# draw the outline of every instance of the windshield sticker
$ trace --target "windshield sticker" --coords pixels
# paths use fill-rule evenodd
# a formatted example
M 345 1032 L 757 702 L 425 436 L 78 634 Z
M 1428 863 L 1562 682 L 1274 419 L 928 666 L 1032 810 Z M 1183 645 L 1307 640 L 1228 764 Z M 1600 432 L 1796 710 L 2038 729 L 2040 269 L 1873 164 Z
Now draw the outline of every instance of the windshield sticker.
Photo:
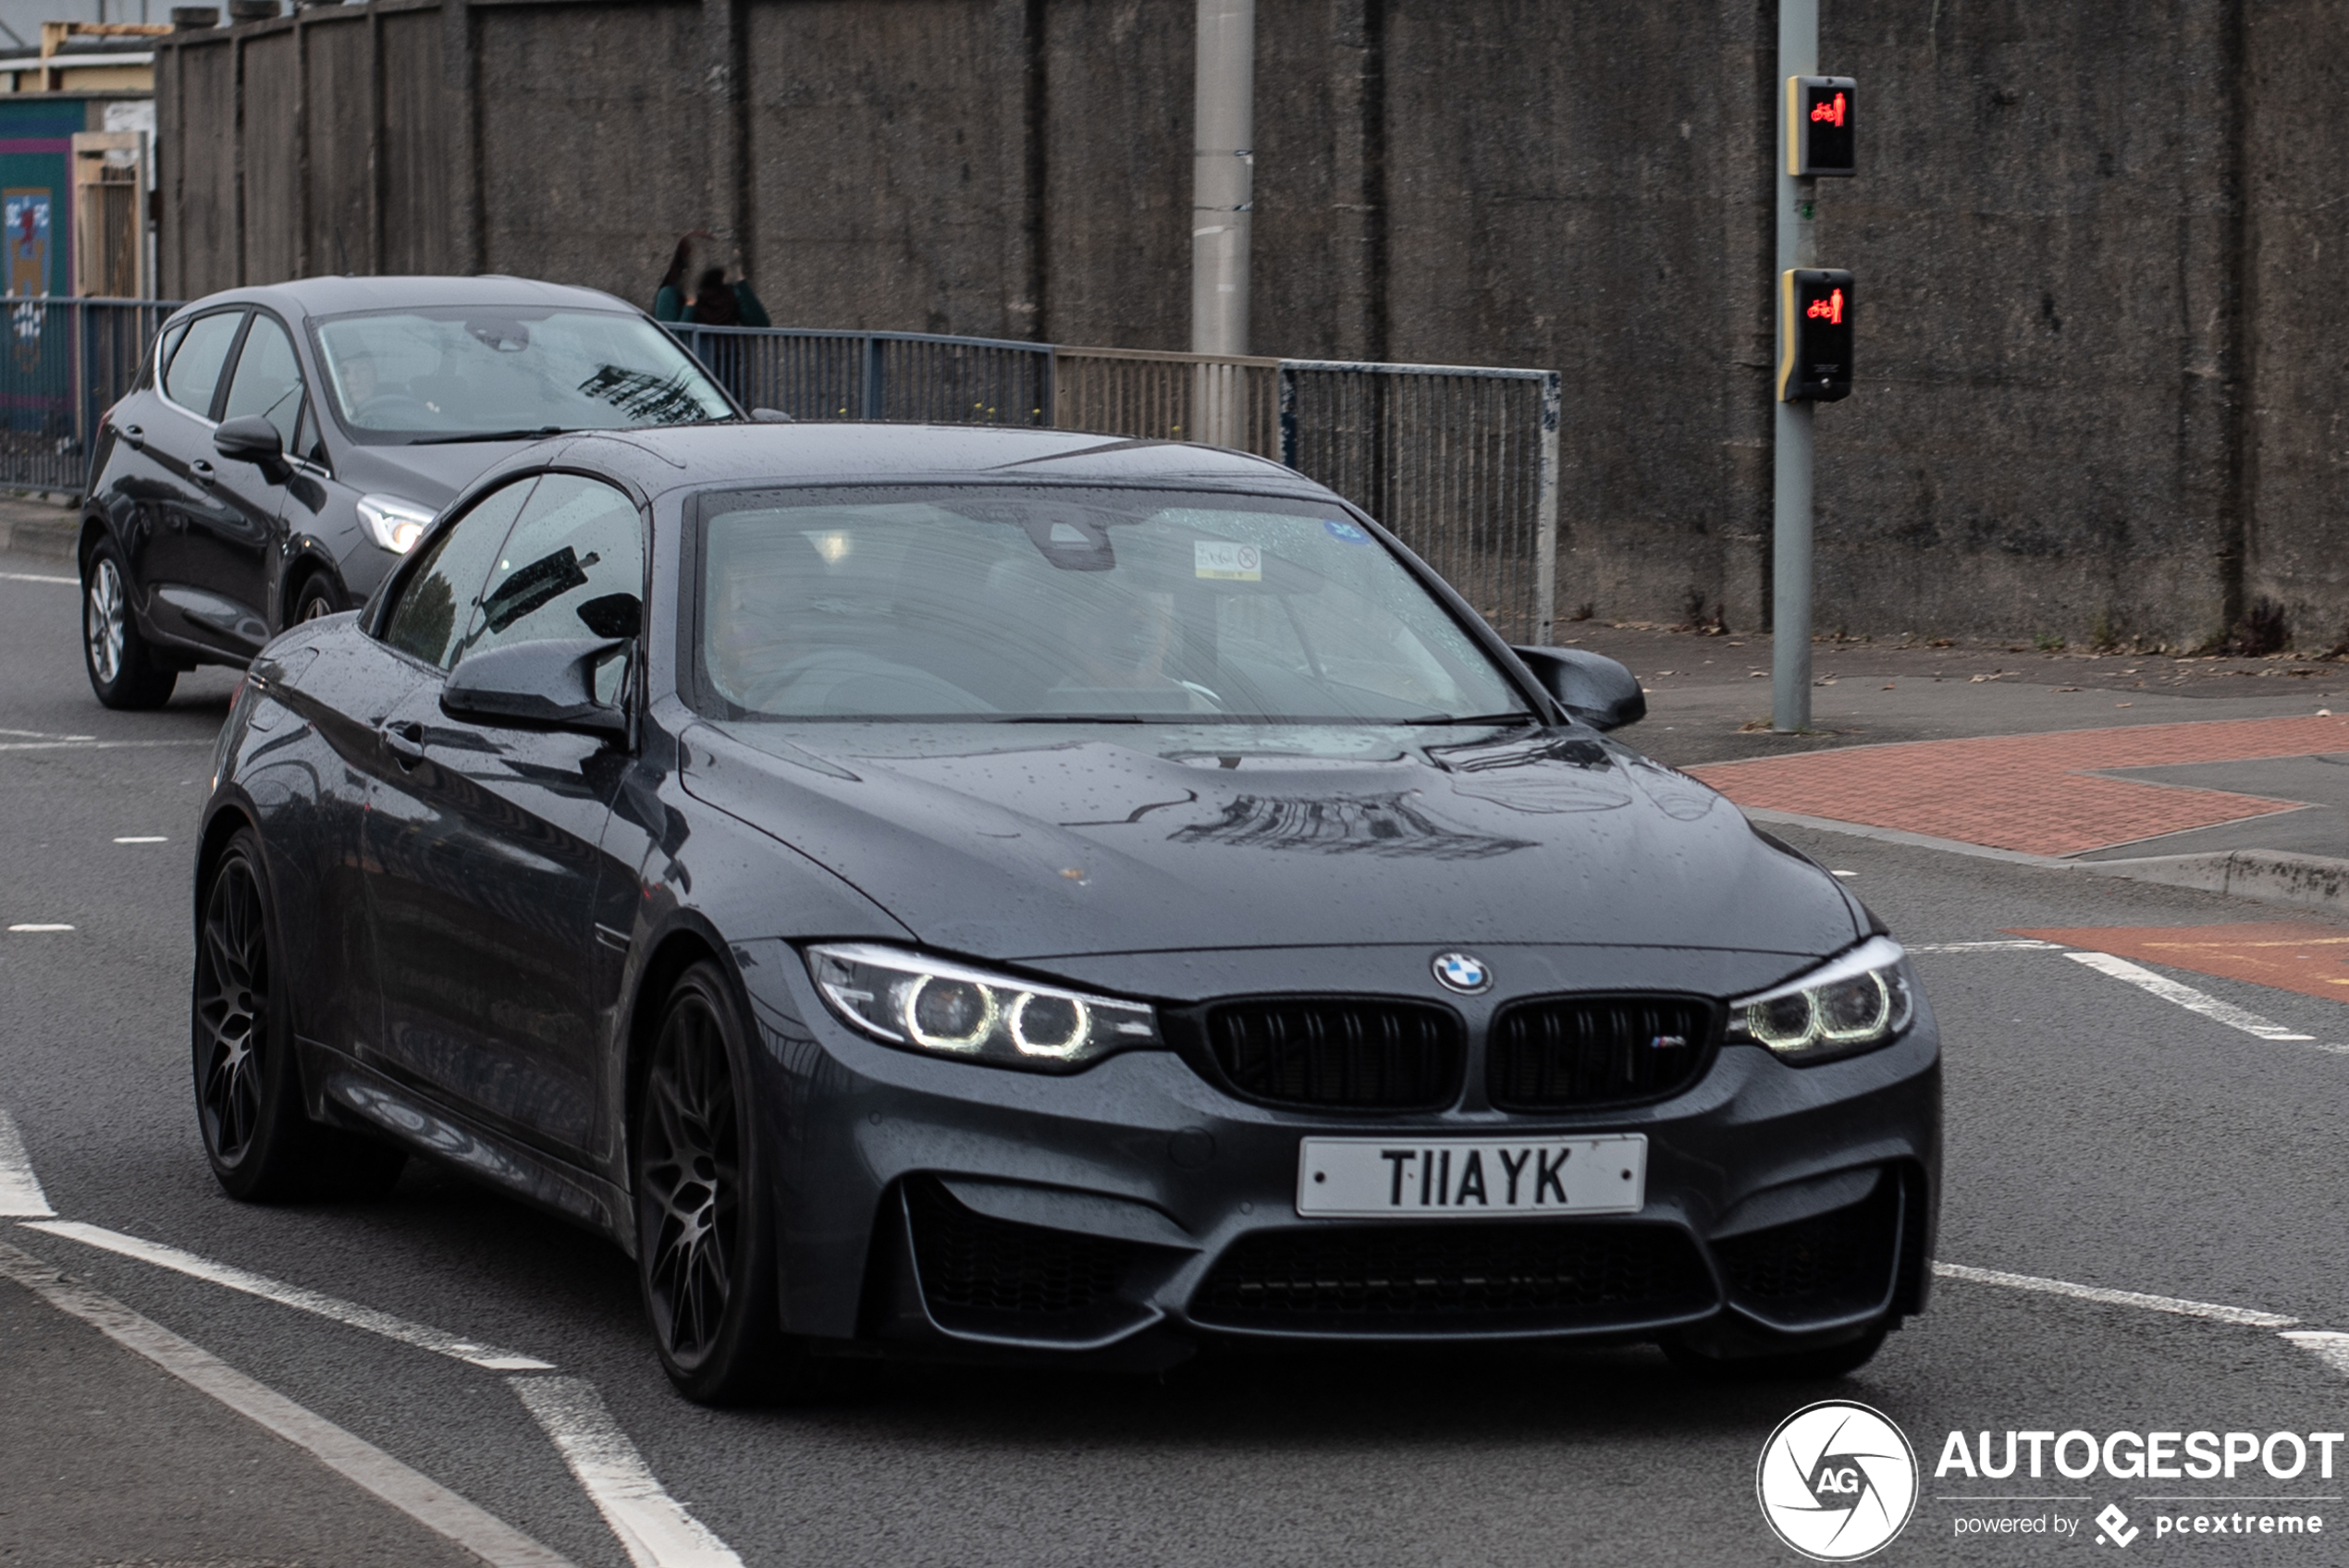
M 1341 543 L 1354 545 L 1365 545 L 1371 542 L 1368 532 L 1356 524 L 1347 521 L 1331 519 L 1323 521 L 1322 525 L 1330 536 Z
M 1261 551 L 1254 545 L 1231 542 L 1200 540 L 1195 542 L 1195 573 L 1198 578 L 1228 581 L 1261 582 Z

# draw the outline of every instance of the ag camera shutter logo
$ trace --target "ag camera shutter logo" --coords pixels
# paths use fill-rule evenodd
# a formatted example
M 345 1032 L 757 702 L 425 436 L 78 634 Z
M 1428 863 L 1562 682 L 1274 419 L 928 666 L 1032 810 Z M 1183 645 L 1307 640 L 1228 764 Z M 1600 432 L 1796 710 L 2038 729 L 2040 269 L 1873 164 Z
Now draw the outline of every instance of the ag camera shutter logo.
M 1913 1450 L 1900 1429 L 1881 1413 L 1863 1404 L 1830 1400 L 1800 1409 L 1778 1426 L 1765 1445 L 1755 1472 L 1757 1495 L 1765 1521 L 1785 1545 L 1814 1561 L 1842 1563 L 1868 1557 L 1896 1538 L 1912 1517 L 1918 1495 L 1919 1467 Z

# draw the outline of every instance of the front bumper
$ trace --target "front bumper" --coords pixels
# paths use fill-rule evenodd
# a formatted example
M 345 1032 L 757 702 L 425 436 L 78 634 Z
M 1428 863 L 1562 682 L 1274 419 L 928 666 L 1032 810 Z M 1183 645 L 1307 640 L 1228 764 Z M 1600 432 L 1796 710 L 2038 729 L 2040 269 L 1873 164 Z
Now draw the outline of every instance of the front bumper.
M 1178 1359 L 1202 1341 L 1641 1340 L 1674 1331 L 1723 1345 L 1826 1343 L 1924 1306 L 1940 1183 L 1938 1033 L 1928 1008 L 1893 1046 L 1843 1061 L 1792 1069 L 1755 1046 L 1727 1046 L 1691 1088 L 1657 1104 L 1535 1116 L 1470 1108 L 1402 1115 L 1311 1112 L 1256 1106 L 1225 1094 L 1172 1051 L 1129 1051 L 1069 1078 L 1029 1074 L 915 1055 L 864 1039 L 822 1010 L 793 949 L 774 940 L 736 949 L 760 1031 L 760 1101 L 775 1161 L 785 1328 L 821 1339 L 956 1354 L 1154 1364 Z M 1586 1135 L 1641 1132 L 1649 1141 L 1645 1207 L 1634 1217 L 1301 1220 L 1294 1207 L 1300 1138 Z M 1470 1079 L 1481 1074 L 1481 1035 L 1471 1035 Z

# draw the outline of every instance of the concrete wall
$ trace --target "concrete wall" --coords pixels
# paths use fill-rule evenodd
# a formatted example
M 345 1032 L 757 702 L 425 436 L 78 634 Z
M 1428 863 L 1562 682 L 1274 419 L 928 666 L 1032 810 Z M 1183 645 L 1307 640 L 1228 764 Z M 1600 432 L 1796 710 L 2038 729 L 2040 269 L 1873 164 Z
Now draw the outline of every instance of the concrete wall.
M 1858 632 L 2097 634 L 2194 644 L 2272 599 L 2303 646 L 2349 636 L 2349 524 L 2339 517 L 2345 448 L 2337 409 L 2349 313 L 2326 263 L 2349 255 L 2349 0 L 2183 0 L 2158 8 L 2089 0 L 1829 0 L 1822 61 L 1862 80 L 1863 175 L 1821 185 L 1822 256 L 1859 275 L 1861 378 L 1853 398 L 1819 412 L 1820 623 Z M 180 294 L 313 271 L 497 270 L 596 285 L 646 304 L 679 232 L 707 227 L 739 242 L 778 320 L 1161 348 L 1187 346 L 1192 7 L 1174 0 L 375 0 L 172 43 L 158 62 L 166 153 L 165 290 Z M 1767 606 L 1772 108 L 1776 10 L 1770 0 L 1260 0 L 1255 346 L 1259 352 L 1544 366 L 1567 373 L 1560 606 L 1677 620 L 1695 599 L 1750 629 Z

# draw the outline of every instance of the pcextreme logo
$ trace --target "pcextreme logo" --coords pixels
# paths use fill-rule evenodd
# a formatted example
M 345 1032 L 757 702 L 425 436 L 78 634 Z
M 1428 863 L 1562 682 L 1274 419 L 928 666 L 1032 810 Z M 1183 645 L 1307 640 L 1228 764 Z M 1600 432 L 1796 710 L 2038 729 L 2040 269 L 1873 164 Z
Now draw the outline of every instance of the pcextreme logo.
M 1900 1429 L 1884 1415 L 1863 1404 L 1829 1401 L 1803 1407 L 1780 1423 L 1765 1445 L 1755 1472 L 1757 1495 L 1765 1521 L 1786 1546 L 1814 1561 L 1844 1563 L 1870 1556 L 1897 1537 L 1912 1517 L 1918 1495 L 1919 1467 L 1913 1450 Z

